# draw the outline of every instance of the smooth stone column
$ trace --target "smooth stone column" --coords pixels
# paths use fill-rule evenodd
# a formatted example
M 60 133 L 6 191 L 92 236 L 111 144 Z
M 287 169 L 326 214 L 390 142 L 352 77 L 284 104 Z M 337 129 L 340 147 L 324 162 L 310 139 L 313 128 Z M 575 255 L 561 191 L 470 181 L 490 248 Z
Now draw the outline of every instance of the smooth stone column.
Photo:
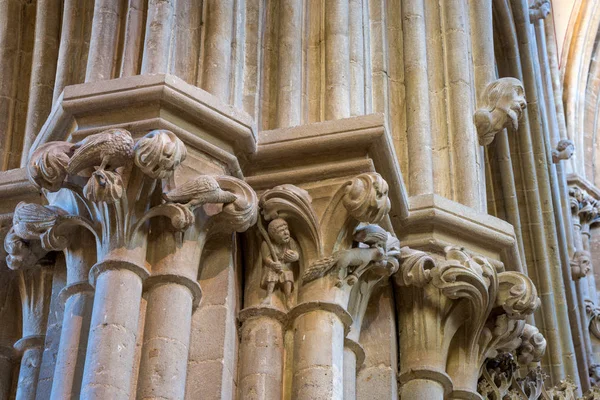
M 50 399 L 79 398 L 84 364 L 87 347 L 94 295 L 93 289 L 88 282 L 79 282 L 65 287 L 60 294 L 61 299 L 66 299 L 58 355 L 56 361 L 54 377 Z
M 16 395 L 15 400 L 35 400 L 37 386 L 44 347 L 45 335 L 34 335 L 25 337 L 16 342 L 14 346 L 17 351 L 22 354 Z
M 344 400 L 351 400 L 356 399 L 356 372 L 357 368 L 356 355 L 353 350 L 347 347 L 344 347 Z
M 299 400 L 331 400 L 344 398 L 343 378 L 344 372 L 344 347 L 345 329 L 351 325 L 351 317 L 339 305 L 324 303 L 303 303 L 291 311 L 291 316 L 294 320 L 293 326 L 294 332 L 294 357 L 292 398 Z
M 403 384 L 401 392 L 401 398 L 406 399 L 413 399 L 442 400 L 444 399 L 444 387 L 438 382 L 434 380 L 424 379 L 413 379 Z
M 184 399 L 185 392 L 189 347 L 191 332 L 191 321 L 193 309 L 198 305 L 201 295 L 200 287 L 198 283 L 189 279 L 175 275 L 155 275 L 146 280 L 147 289 L 146 293 L 147 305 L 145 326 L 137 394 L 137 399 Z
M 134 369 L 134 364 L 142 288 L 142 281 L 149 275 L 144 268 L 126 261 L 109 260 L 96 264 L 90 272 L 90 280 L 95 286 L 96 290 L 90 327 L 90 332 L 82 385 L 82 398 L 87 400 L 96 399 L 103 400 L 107 399 L 120 400 L 130 399 L 131 393 L 131 376 Z
M 238 317 L 242 323 L 241 331 L 240 352 L 239 393 L 241 398 L 251 392 L 254 400 L 282 399 L 283 389 L 284 337 L 283 324 L 286 318 L 286 314 L 274 308 L 268 307 L 252 307 L 241 311 Z

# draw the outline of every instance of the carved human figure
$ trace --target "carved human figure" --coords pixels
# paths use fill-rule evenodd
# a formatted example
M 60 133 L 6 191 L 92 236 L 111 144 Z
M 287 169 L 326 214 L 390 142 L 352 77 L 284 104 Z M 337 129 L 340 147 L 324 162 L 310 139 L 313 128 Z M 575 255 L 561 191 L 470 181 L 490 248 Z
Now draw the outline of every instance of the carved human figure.
M 522 115 L 523 111 L 526 107 L 525 92 L 522 84 L 517 78 L 505 77 L 492 82 L 484 89 L 481 99 L 482 107 L 477 110 L 474 115 L 474 122 L 477 129 L 480 145 L 484 146 L 490 144 L 493 140 L 496 134 L 505 128 L 510 128 L 515 131 L 518 129 L 518 122 Z
M 263 304 L 270 304 L 272 295 L 277 286 L 281 287 L 285 296 L 288 309 L 292 307 L 292 293 L 294 286 L 294 275 L 293 264 L 299 260 L 299 253 L 297 244 L 291 236 L 287 222 L 281 218 L 275 218 L 269 224 L 267 229 L 268 233 L 268 238 L 264 238 L 261 247 L 261 253 L 263 265 L 263 272 L 261 282 L 261 287 L 267 291 Z
M 556 148 L 552 152 L 552 157 L 553 163 L 557 163 L 561 160 L 567 160 L 571 158 L 575 151 L 575 147 L 572 141 L 567 139 L 563 139 L 558 142 Z

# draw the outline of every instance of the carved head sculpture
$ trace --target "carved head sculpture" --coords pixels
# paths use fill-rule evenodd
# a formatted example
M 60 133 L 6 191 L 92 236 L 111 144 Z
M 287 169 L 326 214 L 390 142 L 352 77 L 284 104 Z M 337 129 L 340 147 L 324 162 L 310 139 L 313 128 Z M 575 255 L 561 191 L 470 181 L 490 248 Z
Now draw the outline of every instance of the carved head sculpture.
M 280 244 L 285 244 L 289 243 L 291 237 L 290 234 L 289 228 L 287 223 L 284 219 L 280 218 L 276 218 L 269 223 L 268 228 L 268 233 L 271 238 L 275 243 Z
M 481 99 L 482 107 L 475 112 L 474 119 L 479 138 L 479 143 L 484 146 L 490 144 L 498 132 L 505 128 L 509 128 L 515 131 L 518 129 L 518 122 L 522 115 L 523 111 L 526 107 L 525 93 L 523 85 L 518 79 L 508 77 L 499 79 L 490 83 L 485 89 Z
M 535 0 L 531 6 L 529 11 L 530 23 L 533 23 L 538 20 L 544 19 L 550 14 L 551 10 L 551 5 L 549 0 Z
M 545 352 L 547 344 L 544 337 L 535 326 L 526 324 L 521 337 L 522 342 L 517 351 L 518 360 L 520 364 L 528 364 L 532 362 L 540 361 Z
M 558 142 L 556 149 L 552 150 L 552 157 L 553 163 L 557 163 L 561 160 L 566 160 L 571 158 L 575 151 L 575 147 L 572 141 L 567 139 L 563 139 Z
M 571 266 L 573 279 L 578 279 L 586 276 L 589 272 L 591 268 L 590 266 L 591 260 L 591 256 L 589 252 L 585 251 L 576 251 L 570 263 Z

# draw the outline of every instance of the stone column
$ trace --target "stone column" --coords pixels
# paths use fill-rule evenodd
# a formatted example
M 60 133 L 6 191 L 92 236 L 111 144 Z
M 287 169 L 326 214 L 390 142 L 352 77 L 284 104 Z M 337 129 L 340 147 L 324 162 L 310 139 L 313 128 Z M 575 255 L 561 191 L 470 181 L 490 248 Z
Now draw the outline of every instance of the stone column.
M 85 82 L 92 82 L 113 79 L 113 74 L 116 69 L 115 65 L 119 35 L 119 26 L 123 0 L 95 0 L 91 36 L 87 61 L 87 65 Z
M 105 260 L 95 265 L 90 272 L 90 280 L 95 289 L 95 294 L 82 387 L 82 397 L 88 399 L 129 399 L 131 394 L 131 376 L 133 372 L 142 288 L 142 281 L 149 275 L 144 267 L 122 260 Z
M 302 303 L 290 312 L 293 319 L 294 343 L 293 352 L 294 356 L 292 398 L 299 400 L 315 400 L 336 399 L 340 400 L 344 398 L 344 345 L 345 331 L 351 324 L 351 316 L 337 304 L 317 303 Z
M 77 240 L 71 239 L 68 247 L 64 250 L 67 269 L 67 284 L 61 291 L 59 295 L 60 301 L 64 303 L 64 310 L 62 326 L 50 399 L 79 398 L 80 394 L 87 347 L 94 295 L 93 289 L 87 278 L 91 267 L 94 263 L 96 258 L 96 252 L 89 249 L 94 249 L 95 245 L 93 237 L 87 231 L 77 231 Z
M 44 347 L 45 335 L 36 335 L 23 338 L 16 342 L 14 346 L 21 356 L 21 360 L 16 395 L 16 400 L 34 400 L 36 396 L 37 385 Z
M 357 368 L 363 364 L 365 357 L 365 353 L 362 347 L 357 341 L 348 337 L 345 339 L 344 352 L 344 400 L 351 400 L 356 399 L 357 393 Z M 352 331 L 349 335 L 352 335 Z
M 84 365 L 94 296 L 93 289 L 87 281 L 68 285 L 60 292 L 60 299 L 65 302 L 64 314 L 59 347 L 51 393 L 51 399 L 77 398 L 80 392 Z
M 14 348 L 6 346 L 0 346 L 0 399 L 4 400 L 9 398 L 9 393 L 12 386 L 13 364 L 14 354 Z
M 155 225 L 154 229 L 159 232 L 154 239 L 151 254 L 154 268 L 146 283 L 147 308 L 137 393 L 137 399 L 149 399 L 162 398 L 183 399 L 185 395 L 187 370 L 193 311 L 199 304 L 201 296 L 201 290 L 198 280 L 198 276 L 204 245 L 209 235 L 217 232 L 245 231 L 256 219 L 256 196 L 249 186 L 234 178 L 201 176 L 194 181 L 203 180 L 216 185 L 217 196 L 213 198 L 208 197 L 203 193 L 193 200 L 196 206 L 207 206 L 195 211 L 193 224 L 183 234 L 169 230 L 168 226 Z M 206 211 L 218 204 L 221 210 L 215 215 Z M 176 192 L 180 189 L 175 188 L 170 193 Z
M 286 314 L 271 307 L 253 307 L 242 310 L 239 315 L 239 319 L 242 324 L 241 329 L 239 384 L 239 394 L 253 393 L 254 399 L 259 400 L 281 399 L 283 394 L 284 340 L 284 325 Z

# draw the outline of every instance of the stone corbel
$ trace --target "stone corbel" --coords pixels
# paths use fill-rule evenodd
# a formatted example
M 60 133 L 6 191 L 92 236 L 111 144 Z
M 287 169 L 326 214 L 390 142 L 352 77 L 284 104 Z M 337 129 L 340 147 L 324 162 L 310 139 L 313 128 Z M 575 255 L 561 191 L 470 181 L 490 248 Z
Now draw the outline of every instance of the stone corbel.
M 401 251 L 400 270 L 395 274 L 396 282 L 400 287 L 400 332 L 413 332 L 419 326 L 437 327 L 437 334 L 403 336 L 401 342 L 401 352 L 403 359 L 401 364 L 400 379 L 409 396 L 420 396 L 424 390 L 433 390 L 440 399 L 451 390 L 453 398 L 470 398 L 477 393 L 477 383 L 481 367 L 487 358 L 492 358 L 500 351 L 513 351 L 521 344 L 520 338 L 526 326 L 524 319 L 536 310 L 540 303 L 535 287 L 526 275 L 516 272 L 497 272 L 485 257 L 471 255 L 461 248 L 449 246 L 445 250 L 444 258 L 404 247 Z M 413 380 L 430 380 L 428 387 L 410 385 Z M 410 356 L 414 351 L 418 351 L 418 355 Z M 423 302 L 424 297 L 432 300 Z
M 484 146 L 489 145 L 494 139 L 497 133 L 506 128 L 516 132 L 518 128 L 518 122 L 522 115 L 523 111 L 526 107 L 525 93 L 523 85 L 517 78 L 501 78 L 488 84 L 482 93 L 480 101 L 481 106 L 476 111 L 474 115 L 474 122 L 476 126 L 479 139 L 479 145 Z

